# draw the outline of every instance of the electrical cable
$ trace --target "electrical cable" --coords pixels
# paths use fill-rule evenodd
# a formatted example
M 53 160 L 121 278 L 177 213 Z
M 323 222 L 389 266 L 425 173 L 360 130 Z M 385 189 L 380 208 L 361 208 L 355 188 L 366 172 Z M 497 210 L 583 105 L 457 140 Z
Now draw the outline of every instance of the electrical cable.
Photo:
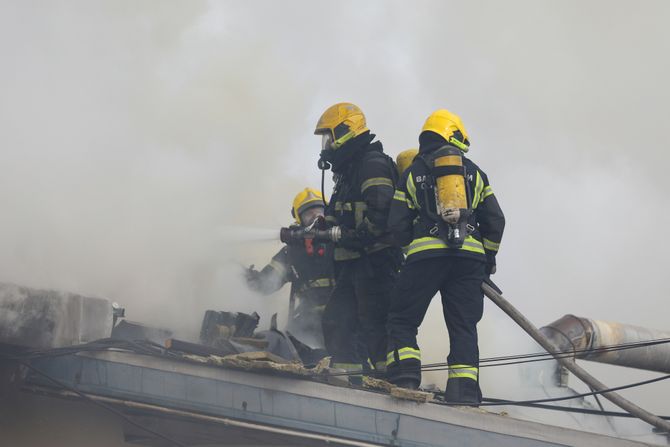
M 619 433 L 616 426 L 614 425 L 612 419 L 606 416 L 606 420 L 608 424 L 615 434 L 619 435 Z M 593 396 L 601 412 L 602 412 L 606 411 L 598 395 Z M 592 386 L 588 385 L 590 391 L 594 391 L 594 389 Z
M 668 343 L 670 342 L 670 338 L 624 343 L 612 345 L 608 345 L 598 348 L 563 351 L 559 351 L 556 353 L 565 358 L 569 358 L 582 353 L 597 354 L 649 346 Z M 495 357 L 480 359 L 480 364 L 485 363 L 510 360 L 547 357 L 547 360 L 555 359 L 555 355 L 547 352 L 534 353 Z M 423 364 L 421 368 L 430 368 L 448 366 L 448 363 L 444 363 Z
M 525 407 L 568 412 L 613 417 L 638 418 L 630 413 L 621 412 L 617 412 L 606 410 L 598 410 L 583 408 L 568 407 L 557 405 L 551 405 L 536 403 L 520 403 L 516 406 L 521 406 Z M 483 402 L 493 402 L 498 403 L 507 401 L 503 399 L 489 398 L 483 398 Z M 670 416 L 657 416 L 665 420 L 670 420 Z
M 454 406 L 490 406 L 513 405 L 540 404 L 540 403 L 555 402 L 575 399 L 585 397 L 599 395 L 621 390 L 628 389 L 653 383 L 668 379 L 670 379 L 670 375 L 667 375 L 643 381 L 606 389 L 599 391 L 595 391 L 567 396 L 552 398 L 539 399 L 520 401 L 509 401 L 499 400 L 495 402 L 483 402 L 477 405 L 471 403 L 445 402 L 435 402 L 441 405 Z
M 579 353 L 584 353 L 595 354 L 612 352 L 629 349 L 651 346 L 670 342 L 669 338 L 625 343 L 613 345 L 609 345 L 593 349 L 588 349 L 564 351 L 560 351 L 555 354 L 547 353 L 532 353 L 506 356 L 502 356 L 480 359 L 479 364 L 480 368 L 496 366 L 505 366 L 519 364 L 554 360 L 557 358 L 570 358 Z M 441 371 L 451 369 L 446 362 L 426 364 L 421 366 L 421 371 Z M 375 375 L 374 371 L 357 370 L 327 374 L 334 376 L 361 375 L 359 374 Z M 508 360 L 518 360 L 519 361 L 505 361 Z
M 34 350 L 12 356 L 2 355 L 6 360 L 26 360 L 71 355 L 83 352 L 97 352 L 112 349 L 123 349 L 135 352 L 139 354 L 169 356 L 174 357 L 176 355 L 161 345 L 147 340 L 127 340 L 106 338 L 83 344 L 65 347 L 53 348 L 46 350 Z

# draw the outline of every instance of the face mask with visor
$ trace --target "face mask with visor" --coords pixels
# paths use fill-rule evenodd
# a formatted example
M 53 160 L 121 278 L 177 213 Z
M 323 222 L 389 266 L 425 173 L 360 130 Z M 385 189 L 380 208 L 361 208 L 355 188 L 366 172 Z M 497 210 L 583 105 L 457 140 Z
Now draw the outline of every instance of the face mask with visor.
M 324 208 L 321 206 L 314 206 L 300 213 L 300 220 L 302 225 L 306 227 L 311 225 L 317 217 L 324 215 Z

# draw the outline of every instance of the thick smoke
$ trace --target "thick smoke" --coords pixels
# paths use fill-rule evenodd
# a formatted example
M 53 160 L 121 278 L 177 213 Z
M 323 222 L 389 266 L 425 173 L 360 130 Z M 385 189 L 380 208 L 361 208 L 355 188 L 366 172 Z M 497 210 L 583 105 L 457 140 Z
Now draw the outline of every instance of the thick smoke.
M 415 145 L 422 121 L 433 109 L 447 107 L 461 115 L 472 140 L 471 158 L 488 173 L 508 220 L 496 279 L 511 301 L 539 327 L 567 313 L 667 330 L 664 258 L 670 246 L 663 230 L 670 224 L 666 195 L 670 187 L 667 123 L 670 116 L 668 2 L 650 1 L 631 8 L 628 2 L 529 2 L 402 2 L 148 2 L 5 2 L 0 8 L 0 95 L 0 208 L 0 280 L 105 297 L 123 303 L 132 319 L 195 330 L 205 309 L 262 310 L 265 323 L 273 311 L 286 312 L 286 292 L 263 298 L 245 289 L 241 277 L 242 265 L 263 265 L 281 245 L 266 240 L 270 231 L 290 223 L 289 208 L 294 193 L 306 186 L 318 187 L 321 173 L 315 168 L 319 141 L 311 133 L 321 110 L 336 101 L 354 101 L 367 113 L 370 127 L 392 155 Z M 503 314 L 488 303 L 481 327 L 481 356 L 529 352 L 534 346 Z M 448 344 L 439 306 L 433 305 L 420 334 L 427 360 L 444 361 Z M 657 384 L 627 394 L 652 410 L 667 414 L 667 384 Z M 643 378 L 638 372 L 594 365 L 593 370 L 614 385 Z M 485 394 L 513 398 L 497 379 L 508 371 L 483 371 Z M 429 377 L 443 387 L 443 376 Z

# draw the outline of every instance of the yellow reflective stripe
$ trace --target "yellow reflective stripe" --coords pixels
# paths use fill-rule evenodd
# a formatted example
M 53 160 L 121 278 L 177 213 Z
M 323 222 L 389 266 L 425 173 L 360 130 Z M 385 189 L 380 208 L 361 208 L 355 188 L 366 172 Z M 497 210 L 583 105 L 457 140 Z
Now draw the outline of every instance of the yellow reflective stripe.
M 415 359 L 421 361 L 421 355 L 420 350 L 414 348 L 408 347 L 397 349 L 399 361 L 410 359 Z M 386 365 L 389 365 L 395 362 L 395 351 L 392 351 L 387 354 L 387 358 Z
M 445 242 L 439 238 L 429 237 L 425 237 L 423 238 L 419 238 L 414 240 L 409 244 L 407 252 L 408 256 L 421 251 L 435 249 L 444 249 L 448 248 Z
M 375 186 L 388 186 L 392 188 L 394 187 L 393 182 L 390 178 L 380 177 L 374 177 L 376 178 L 371 178 L 361 183 L 361 193 L 362 193 L 369 188 Z
M 450 379 L 455 378 L 468 378 L 473 380 L 476 381 L 478 380 L 478 375 L 467 372 L 452 372 L 450 371 L 448 375 L 449 380 Z
M 351 139 L 357 135 L 354 131 L 349 132 L 333 142 L 333 147 L 338 148 Z
M 410 175 L 408 176 L 407 185 L 407 189 L 413 202 L 417 209 L 419 208 L 419 204 L 417 200 L 416 191 L 416 186 L 415 186 L 413 178 L 410 171 Z
M 397 190 L 396 190 L 394 194 L 394 195 L 393 199 L 396 200 L 403 202 L 407 202 L 407 198 L 405 193 L 403 191 Z
M 326 222 L 333 223 L 337 223 L 337 218 L 333 216 L 330 215 L 325 217 Z
M 482 197 L 482 201 L 488 197 L 488 196 L 493 195 L 493 192 L 491 187 L 490 186 L 486 186 L 483 191 Z
M 478 382 L 478 368 L 470 365 L 449 365 L 448 378 L 468 378 Z
M 477 373 L 479 368 L 472 365 L 466 364 L 453 364 L 448 366 L 449 370 L 458 369 L 468 369 L 473 371 Z
M 405 203 L 408 208 L 411 209 L 415 209 L 415 208 L 411 200 L 408 199 L 404 191 L 396 190 L 393 199 L 404 203 Z
M 269 263 L 270 268 L 271 267 L 279 273 L 282 277 L 286 274 L 287 270 L 287 267 L 283 264 L 275 260 L 271 260 Z
M 448 247 L 446 243 L 442 239 L 431 237 L 425 237 L 423 238 L 419 238 L 412 241 L 407 248 L 407 256 L 411 255 L 421 251 L 439 249 L 447 249 Z M 467 236 L 460 250 L 470 251 L 476 253 L 485 254 L 484 248 L 481 242 L 476 239 L 472 236 Z
M 470 235 L 466 237 L 462 247 L 459 249 L 463 250 L 477 253 L 486 254 L 482 243 Z
M 354 218 L 356 227 L 357 227 L 363 222 L 364 218 L 364 213 L 367 209 L 367 205 L 366 203 L 361 201 L 362 202 L 355 202 L 353 203 L 354 213 Z
M 478 170 L 475 177 L 476 177 L 474 192 L 472 200 L 472 209 L 476 209 L 481 199 L 481 195 L 484 187 L 483 184 L 483 180 Z
M 486 238 L 483 238 L 483 245 L 486 250 L 494 251 L 498 251 L 499 249 L 500 243 L 497 243 L 490 240 Z
M 469 148 L 470 147 L 466 144 L 458 140 L 454 137 L 449 137 L 449 142 L 454 145 L 460 149 L 464 152 L 468 152 Z
M 315 287 L 329 287 L 334 286 L 335 282 L 330 278 L 318 278 L 320 279 L 313 280 L 308 282 L 308 287 L 312 288 Z

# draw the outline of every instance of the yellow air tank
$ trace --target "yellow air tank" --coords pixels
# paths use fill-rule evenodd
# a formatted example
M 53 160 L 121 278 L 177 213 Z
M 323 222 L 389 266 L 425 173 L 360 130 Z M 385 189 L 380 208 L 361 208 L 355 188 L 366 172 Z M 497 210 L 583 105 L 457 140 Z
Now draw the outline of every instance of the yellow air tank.
M 445 173 L 436 177 L 436 190 L 435 190 L 438 213 L 444 221 L 452 225 L 458 223 L 461 217 L 461 213 L 468 209 L 467 198 L 467 194 L 463 172 L 463 163 L 461 152 L 457 149 L 449 150 L 447 154 L 437 157 L 434 162 L 435 169 Z
M 396 161 L 397 170 L 400 177 L 407 170 L 414 160 L 419 150 L 415 148 L 411 148 L 413 149 L 408 149 L 403 151 L 397 156 Z

